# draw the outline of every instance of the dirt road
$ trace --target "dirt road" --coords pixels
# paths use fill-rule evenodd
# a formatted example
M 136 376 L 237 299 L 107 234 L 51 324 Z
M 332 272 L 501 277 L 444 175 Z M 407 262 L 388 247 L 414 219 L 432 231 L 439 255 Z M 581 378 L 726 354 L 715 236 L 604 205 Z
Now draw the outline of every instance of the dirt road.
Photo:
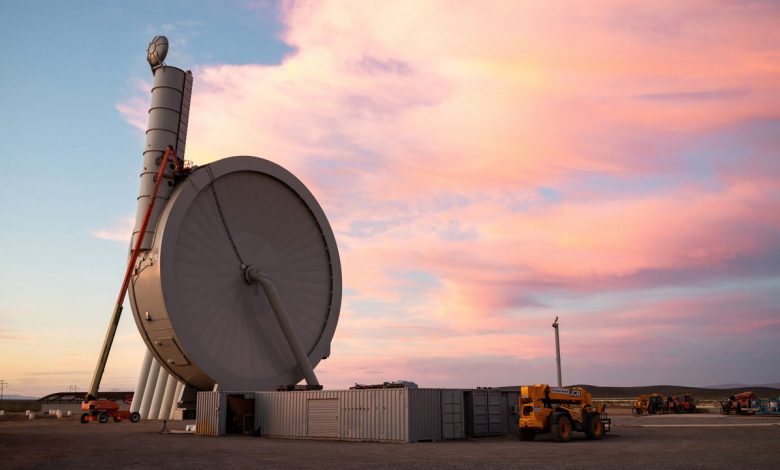
M 77 416 L 61 419 L 41 418 L 30 421 L 6 419 L 0 422 L 0 468 L 144 468 L 151 467 L 184 468 L 426 468 L 511 468 L 539 466 L 546 468 L 778 468 L 780 464 L 780 418 L 745 417 L 712 415 L 676 415 L 636 417 L 618 413 L 614 418 L 613 432 L 600 441 L 587 441 L 580 432 L 569 443 L 561 444 L 540 436 L 535 442 L 521 442 L 512 436 L 426 443 L 401 444 L 272 439 L 237 436 L 215 438 L 176 433 L 162 434 L 162 422 L 80 424 Z M 177 422 L 171 427 L 183 430 L 185 422 Z

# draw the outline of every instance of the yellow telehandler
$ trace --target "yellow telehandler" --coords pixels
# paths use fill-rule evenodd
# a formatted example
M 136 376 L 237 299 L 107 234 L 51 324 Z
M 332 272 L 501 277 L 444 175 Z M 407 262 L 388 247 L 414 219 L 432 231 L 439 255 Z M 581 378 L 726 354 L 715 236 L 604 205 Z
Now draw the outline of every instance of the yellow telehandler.
M 590 393 L 582 387 L 554 387 L 544 384 L 521 386 L 517 410 L 519 417 L 519 439 L 530 441 L 539 433 L 548 432 L 552 434 L 553 439 L 559 442 L 568 442 L 573 431 L 583 431 L 589 439 L 599 439 L 611 428 L 611 420 L 606 416 L 604 404 L 594 404 Z
M 643 413 L 652 414 L 662 413 L 666 411 L 666 399 L 661 393 L 654 393 L 650 394 L 639 395 L 635 400 L 632 408 L 634 413 L 638 416 L 642 416 Z

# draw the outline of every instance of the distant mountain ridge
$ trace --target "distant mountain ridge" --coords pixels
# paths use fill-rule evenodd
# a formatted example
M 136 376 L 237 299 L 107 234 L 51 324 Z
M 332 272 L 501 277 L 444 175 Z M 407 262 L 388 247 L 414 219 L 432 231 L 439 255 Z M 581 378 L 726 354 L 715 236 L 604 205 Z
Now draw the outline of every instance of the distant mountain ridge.
M 697 400 L 720 400 L 739 393 L 747 391 L 753 391 L 757 397 L 771 398 L 780 397 L 780 388 L 763 386 L 757 387 L 746 386 L 742 387 L 711 388 L 699 387 L 691 387 L 672 385 L 658 385 L 635 387 L 602 387 L 590 385 L 582 385 L 592 394 L 594 398 L 633 398 L 642 394 L 659 393 L 665 396 L 687 394 L 691 394 Z
M 713 385 L 709 385 L 704 388 L 719 389 L 724 389 L 747 388 L 755 387 L 764 388 L 780 388 L 780 381 L 775 383 L 763 384 L 746 384 L 736 383 Z
M 17 395 L 13 394 L 9 395 L 10 394 L 4 394 L 3 396 L 3 400 L 36 400 L 39 398 L 37 397 L 29 396 Z
M 691 394 L 695 400 L 721 400 L 745 391 L 753 391 L 758 397 L 769 398 L 780 397 L 780 387 L 757 386 L 724 387 L 726 388 L 692 387 L 673 385 L 657 385 L 630 387 L 605 387 L 585 384 L 567 385 L 565 386 L 581 386 L 591 393 L 593 398 L 602 399 L 610 398 L 623 399 L 634 398 L 639 395 L 644 394 L 659 393 L 665 396 Z M 498 387 L 503 390 L 517 390 L 519 386 Z

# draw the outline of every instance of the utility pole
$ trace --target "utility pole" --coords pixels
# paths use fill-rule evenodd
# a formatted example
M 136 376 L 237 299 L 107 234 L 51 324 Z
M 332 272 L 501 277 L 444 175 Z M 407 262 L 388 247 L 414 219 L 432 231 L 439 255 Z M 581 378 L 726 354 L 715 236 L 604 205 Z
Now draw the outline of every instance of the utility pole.
M 4 387 L 9 383 L 4 380 L 0 380 L 0 401 L 4 400 L 3 399 L 3 397 Z
M 561 361 L 559 339 L 559 335 L 558 318 L 557 315 L 552 326 L 555 331 L 555 341 L 556 353 L 557 369 L 557 373 L 558 387 L 562 387 L 561 365 Z

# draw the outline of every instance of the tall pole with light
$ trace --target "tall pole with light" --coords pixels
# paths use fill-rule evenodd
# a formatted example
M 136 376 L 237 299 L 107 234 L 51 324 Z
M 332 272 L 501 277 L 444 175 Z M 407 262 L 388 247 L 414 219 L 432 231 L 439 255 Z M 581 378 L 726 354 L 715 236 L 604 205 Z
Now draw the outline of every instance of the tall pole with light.
M 552 326 L 555 331 L 555 344 L 556 352 L 557 372 L 557 376 L 558 386 L 562 388 L 561 364 L 561 360 L 559 338 L 559 331 L 558 318 L 557 315 Z

